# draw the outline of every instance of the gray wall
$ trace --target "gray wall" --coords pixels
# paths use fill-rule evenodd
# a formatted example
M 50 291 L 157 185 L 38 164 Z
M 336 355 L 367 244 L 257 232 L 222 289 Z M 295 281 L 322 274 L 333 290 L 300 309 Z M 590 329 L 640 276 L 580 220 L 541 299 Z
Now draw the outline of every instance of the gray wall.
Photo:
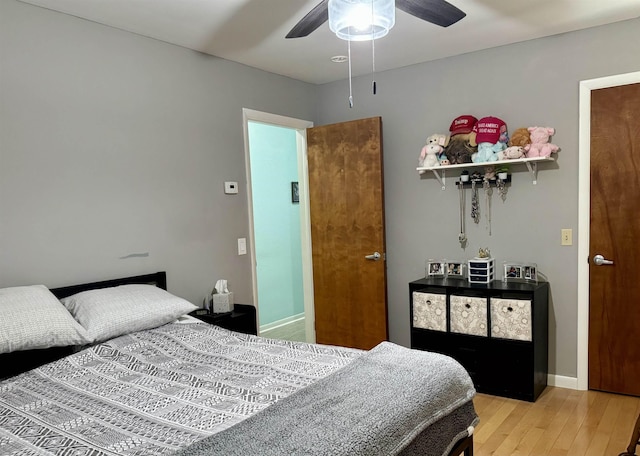
M 640 70 L 640 19 L 473 53 L 378 74 L 378 95 L 369 94 L 370 77 L 354 80 L 355 108 L 347 107 L 347 82 L 341 81 L 320 87 L 318 125 L 381 115 L 383 124 L 390 339 L 398 343 L 409 344 L 409 304 L 408 282 L 424 275 L 424 261 L 429 258 L 466 259 L 476 254 L 479 247 L 489 247 L 500 265 L 506 260 L 537 263 L 540 271 L 548 278 L 551 287 L 550 330 L 550 372 L 561 376 L 576 377 L 577 329 L 578 153 L 578 87 L 581 80 Z M 506 121 L 511 132 L 518 127 L 538 125 L 555 127 L 557 131 L 552 142 L 562 147 L 556 163 L 541 166 L 537 185 L 533 185 L 525 166 L 513 167 L 513 182 L 504 204 L 494 193 L 492 216 L 492 236 L 488 235 L 483 214 L 479 225 L 475 227 L 467 213 L 468 248 L 463 250 L 457 240 L 459 230 L 458 193 L 453 184 L 444 191 L 431 175 L 420 178 L 415 170 L 419 152 L 429 134 L 447 132 L 451 121 L 460 114 L 472 114 L 478 117 L 494 115 Z M 560 246 L 561 228 L 574 229 L 574 246 Z M 467 193 L 468 213 L 470 198 Z
M 252 303 L 250 257 L 237 255 L 236 238 L 248 236 L 242 107 L 304 119 L 314 118 L 315 86 L 72 17 L 10 0 L 0 1 L 0 286 L 39 283 L 55 286 L 167 269 L 170 290 L 198 304 L 217 279 L 226 278 L 237 302 Z M 223 181 L 239 181 L 240 193 L 234 197 L 223 194 Z M 149 252 L 146 258 L 118 259 L 129 254 Z
M 536 262 L 551 283 L 550 372 L 564 376 L 576 376 L 578 109 L 579 80 L 639 70 L 640 19 L 465 55 L 377 74 L 378 96 L 369 95 L 369 77 L 354 81 L 355 108 L 347 108 L 348 84 L 342 81 L 317 87 L 163 43 L 10 0 L 0 1 L 0 286 L 40 282 L 53 286 L 167 269 L 170 290 L 197 303 L 219 277 L 228 279 L 238 302 L 251 302 L 250 258 L 236 256 L 236 238 L 248 235 L 241 108 L 249 108 L 312 121 L 317 125 L 382 115 L 384 136 L 390 338 L 395 342 L 409 344 L 408 282 L 424 275 L 425 258 L 466 259 L 486 245 L 498 260 Z M 540 124 L 558 129 L 553 141 L 562 147 L 557 163 L 543 166 L 536 187 L 523 166 L 514 169 L 513 183 L 504 204 L 494 195 L 492 236 L 487 233 L 484 216 L 478 227 L 467 219 L 469 247 L 463 251 L 458 245 L 458 195 L 453 185 L 442 191 L 432 176 L 419 177 L 415 170 L 419 151 L 430 133 L 446 132 L 453 117 L 464 114 L 501 116 L 511 128 Z M 560 228 L 574 228 L 574 247 L 560 247 Z M 239 196 L 223 195 L 224 180 L 240 181 Z M 147 258 L 118 259 L 129 253 L 150 252 Z

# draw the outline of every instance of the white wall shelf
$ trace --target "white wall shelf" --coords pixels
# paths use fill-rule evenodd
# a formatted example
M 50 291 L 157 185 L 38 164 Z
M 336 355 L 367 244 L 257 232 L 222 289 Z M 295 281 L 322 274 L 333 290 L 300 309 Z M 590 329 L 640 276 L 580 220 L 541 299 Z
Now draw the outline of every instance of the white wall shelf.
M 532 176 L 532 182 L 535 186 L 537 183 L 537 166 L 539 162 L 550 162 L 556 160 L 552 157 L 532 157 L 530 158 L 513 159 L 479 163 L 469 163 L 429 167 L 418 167 L 416 171 L 431 171 L 442 186 L 442 190 L 446 189 L 446 170 L 473 168 L 491 166 L 510 165 L 525 164 Z M 456 180 L 459 178 L 456 175 Z

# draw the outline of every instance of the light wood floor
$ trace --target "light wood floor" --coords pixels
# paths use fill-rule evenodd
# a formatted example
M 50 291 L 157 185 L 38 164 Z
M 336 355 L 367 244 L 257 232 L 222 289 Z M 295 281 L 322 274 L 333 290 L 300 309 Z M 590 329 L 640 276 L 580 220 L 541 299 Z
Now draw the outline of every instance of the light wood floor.
M 474 398 L 474 405 L 481 420 L 474 433 L 474 456 L 617 456 L 628 447 L 636 420 L 640 412 L 640 398 L 593 391 L 579 391 L 548 386 L 535 403 L 479 394 Z M 304 341 L 304 320 L 266 332 L 265 337 L 300 341 Z M 636 453 L 640 456 L 640 447 Z
M 306 342 L 305 322 L 304 318 L 283 326 L 266 331 L 261 331 L 260 336 L 270 338 L 302 342 Z
M 561 388 L 547 387 L 543 393 L 535 403 L 526 402 L 480 394 L 474 400 L 474 404 L 481 421 L 474 434 L 474 456 L 514 456 L 518 455 L 547 456 L 617 456 L 628 447 L 636 420 L 640 411 L 640 398 L 592 391 L 579 391 Z

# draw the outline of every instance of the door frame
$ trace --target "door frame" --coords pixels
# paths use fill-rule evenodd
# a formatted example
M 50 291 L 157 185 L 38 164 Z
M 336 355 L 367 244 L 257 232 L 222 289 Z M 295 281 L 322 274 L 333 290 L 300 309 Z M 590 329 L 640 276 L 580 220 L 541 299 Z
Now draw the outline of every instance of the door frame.
M 579 233 L 577 255 L 578 269 L 577 348 L 577 390 L 588 390 L 588 364 L 589 324 L 589 281 L 590 211 L 590 176 L 591 92 L 594 90 L 631 84 L 640 83 L 640 72 L 628 73 L 580 81 L 579 94 L 579 143 L 578 210 L 578 229 Z
M 255 247 L 255 238 L 252 196 L 249 137 L 248 122 L 256 122 L 296 130 L 296 137 L 300 199 L 299 203 L 301 223 L 303 294 L 304 298 L 305 330 L 307 342 L 315 342 L 314 306 L 311 231 L 309 203 L 306 129 L 312 127 L 314 122 L 243 108 L 243 127 L 246 177 L 247 187 L 247 201 L 250 239 L 248 250 L 251 261 L 252 285 L 252 293 L 254 305 L 259 309 L 257 282 L 257 261 Z M 256 313 L 258 331 L 260 327 L 259 312 Z

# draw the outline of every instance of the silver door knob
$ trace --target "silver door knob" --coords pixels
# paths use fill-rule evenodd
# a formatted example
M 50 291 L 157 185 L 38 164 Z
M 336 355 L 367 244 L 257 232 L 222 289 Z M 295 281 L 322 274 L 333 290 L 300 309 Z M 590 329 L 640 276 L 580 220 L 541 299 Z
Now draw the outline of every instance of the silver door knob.
M 368 260 L 378 261 L 381 258 L 381 254 L 377 251 L 370 255 L 366 255 L 365 258 Z
M 598 254 L 593 257 L 593 260 L 594 264 L 599 266 L 604 265 L 612 265 L 614 264 L 612 260 L 609 260 L 605 259 L 603 255 Z

